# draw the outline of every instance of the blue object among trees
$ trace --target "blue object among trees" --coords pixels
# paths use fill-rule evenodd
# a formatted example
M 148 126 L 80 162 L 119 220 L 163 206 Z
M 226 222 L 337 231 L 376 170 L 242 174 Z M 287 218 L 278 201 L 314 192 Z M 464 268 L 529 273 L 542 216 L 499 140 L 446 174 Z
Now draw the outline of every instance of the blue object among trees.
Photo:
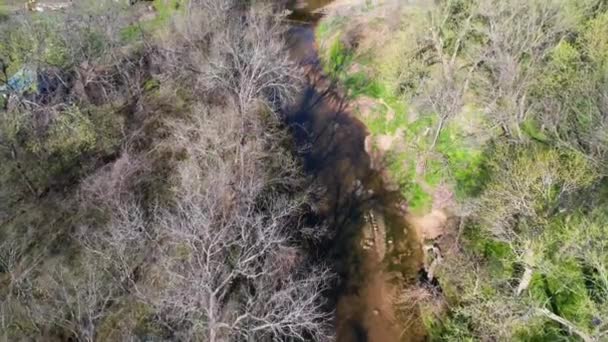
M 0 85 L 0 94 L 14 93 L 21 94 L 28 92 L 35 92 L 37 89 L 37 76 L 35 71 L 30 68 L 23 67 L 12 76 L 8 80 L 5 85 Z

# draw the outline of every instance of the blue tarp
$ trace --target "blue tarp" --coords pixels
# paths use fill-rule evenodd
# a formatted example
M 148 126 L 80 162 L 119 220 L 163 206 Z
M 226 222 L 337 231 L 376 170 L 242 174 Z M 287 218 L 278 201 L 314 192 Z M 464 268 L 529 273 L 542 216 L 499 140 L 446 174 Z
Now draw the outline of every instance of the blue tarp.
M 6 85 L 0 86 L 0 93 L 13 93 L 22 94 L 28 92 L 36 91 L 37 87 L 37 76 L 35 71 L 30 68 L 25 67 L 17 71 L 13 76 L 9 78 Z

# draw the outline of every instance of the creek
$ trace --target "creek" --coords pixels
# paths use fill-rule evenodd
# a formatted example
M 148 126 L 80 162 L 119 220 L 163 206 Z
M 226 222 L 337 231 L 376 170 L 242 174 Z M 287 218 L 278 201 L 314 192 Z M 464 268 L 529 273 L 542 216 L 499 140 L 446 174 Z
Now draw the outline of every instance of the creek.
M 318 56 L 314 32 L 315 26 L 321 16 L 317 11 L 333 1 L 318 0 L 307 3 L 299 2 L 292 4 L 291 25 L 288 39 L 291 56 L 305 68 L 307 82 L 294 107 L 288 111 L 288 120 L 298 148 L 303 153 L 305 169 L 325 189 L 316 202 L 320 215 L 333 233 L 331 241 L 317 249 L 318 256 L 331 262 L 339 277 L 338 285 L 329 298 L 336 313 L 335 323 L 338 342 L 361 342 L 424 341 L 426 336 L 417 308 L 414 304 L 407 310 L 395 310 L 402 285 L 416 283 L 422 265 L 423 255 L 419 238 L 407 219 L 405 202 L 400 192 L 387 190 L 381 172 L 373 168 L 370 157 L 364 148 L 368 131 L 364 124 L 351 114 L 349 102 L 323 73 Z

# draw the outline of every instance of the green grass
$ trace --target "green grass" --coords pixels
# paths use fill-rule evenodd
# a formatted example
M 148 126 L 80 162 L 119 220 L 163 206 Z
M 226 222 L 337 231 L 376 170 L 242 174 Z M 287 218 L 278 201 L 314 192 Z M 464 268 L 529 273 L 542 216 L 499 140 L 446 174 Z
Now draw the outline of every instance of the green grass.
M 443 130 L 439 136 L 436 148 L 446 159 L 450 177 L 456 183 L 456 194 L 460 199 L 478 194 L 488 177 L 486 168 L 484 167 L 485 155 L 483 150 L 478 147 L 471 146 L 466 142 L 466 138 L 460 130 L 455 125 L 449 125 Z
M 126 43 L 133 42 L 137 41 L 141 36 L 143 32 L 143 30 L 142 26 L 136 24 L 132 24 L 128 26 L 121 30 L 120 34 L 122 41 Z
M 346 75 L 346 72 L 353 60 L 353 55 L 352 51 L 348 50 L 342 43 L 338 37 L 331 44 L 327 52 L 327 57 L 322 61 L 324 66 L 324 70 L 327 75 L 333 79 L 342 81 Z
M 339 32 L 343 24 L 347 22 L 347 18 L 340 16 L 333 16 L 329 18 L 325 18 L 319 22 L 315 29 L 315 35 L 316 39 L 320 42 L 326 41 L 332 36 Z
M 135 42 L 145 33 L 153 33 L 168 25 L 173 15 L 177 12 L 183 12 L 185 9 L 186 0 L 171 0 L 167 1 L 163 0 L 154 0 L 153 5 L 155 9 L 156 15 L 153 19 L 133 24 L 126 27 L 121 31 L 121 38 L 126 42 Z

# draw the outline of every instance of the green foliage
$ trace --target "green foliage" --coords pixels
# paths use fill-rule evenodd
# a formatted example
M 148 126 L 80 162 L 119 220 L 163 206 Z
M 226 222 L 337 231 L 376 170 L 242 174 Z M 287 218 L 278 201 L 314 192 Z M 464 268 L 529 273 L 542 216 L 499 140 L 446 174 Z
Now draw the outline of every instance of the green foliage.
M 151 79 L 147 81 L 146 81 L 143 86 L 144 90 L 149 92 L 157 90 L 160 88 L 160 81 L 156 79 Z
M 554 48 L 550 57 L 550 62 L 547 67 L 547 71 L 541 81 L 541 87 L 538 91 L 540 96 L 546 96 L 548 93 L 551 96 L 559 96 L 559 93 L 565 89 L 572 89 L 581 83 L 581 72 L 583 65 L 582 57 L 580 51 L 568 42 L 562 42 Z
M 460 33 L 470 15 L 477 5 L 477 1 L 473 0 L 441 0 L 437 6 L 442 9 L 442 17 L 447 18 L 442 28 L 441 33 L 446 51 L 452 51 L 457 41 L 460 37 Z
M 463 132 L 455 126 L 448 126 L 440 133 L 437 145 L 437 151 L 441 153 L 446 158 L 449 173 L 456 183 L 456 193 L 460 198 L 464 198 L 478 194 L 488 178 L 488 173 L 485 167 L 485 161 L 486 155 L 479 147 L 468 144 Z
M 523 122 L 521 129 L 528 137 L 542 143 L 551 143 L 550 137 L 542 128 L 538 121 L 530 118 Z
M 553 322 L 543 322 L 543 324 L 537 324 L 525 326 L 522 327 L 515 332 L 514 337 L 516 341 L 535 342 L 541 342 L 572 341 L 572 336 L 564 336 L 563 329 L 559 325 Z
M 508 23 L 521 8 L 509 9 L 509 1 L 498 13 L 484 7 L 480 10 L 509 17 L 493 38 L 500 40 L 502 34 L 514 36 L 500 43 L 515 44 L 497 48 L 509 58 L 482 62 L 471 76 L 471 88 L 463 95 L 464 109 L 445 124 L 432 151 L 433 129 L 437 126 L 438 116 L 429 109 L 428 101 L 443 72 L 430 35 L 424 32 L 429 25 L 425 11 L 413 8 L 403 15 L 401 25 L 390 25 L 391 37 L 369 51 L 345 49 L 338 36 L 349 26 L 340 21 L 338 30 L 331 18 L 322 20 L 317 29 L 326 73 L 341 83 L 352 98 L 365 97 L 374 100 L 373 111 L 362 118 L 373 135 L 392 135 L 402 139 L 386 156 L 388 170 L 414 213 L 423 213 L 430 208 L 431 196 L 422 189 L 419 177 L 431 186 L 444 182 L 453 185 L 460 204 L 475 207 L 463 228 L 460 254 L 445 262 L 448 269 L 439 278 L 450 307 L 446 316 L 429 318 L 426 323 L 433 341 L 492 340 L 537 341 L 575 340 L 564 326 L 534 312 L 535 308 L 546 308 L 593 336 L 600 329 L 592 323 L 598 316 L 608 321 L 608 282 L 605 214 L 598 208 L 590 212 L 589 208 L 605 202 L 605 191 L 599 190 L 605 171 L 600 164 L 605 163 L 608 141 L 605 137 L 606 108 L 605 91 L 608 81 L 608 7 L 603 0 L 557 0 L 552 2 L 536 1 L 529 4 L 531 18 L 547 9 L 546 27 L 539 27 L 542 45 L 521 49 L 516 27 L 511 32 Z M 450 52 L 458 39 L 463 38 L 463 45 L 456 56 L 456 80 L 462 76 L 483 52 L 497 53 L 491 44 L 487 16 L 474 16 L 472 30 L 464 37 L 459 36 L 470 15 L 481 2 L 476 0 L 440 0 L 435 19 L 446 21 L 438 28 L 444 51 Z M 513 130 L 526 134 L 505 140 L 496 129 L 502 118 L 515 121 Z M 533 263 L 534 273 L 528 289 L 518 297 L 514 294 L 528 262 Z M 485 99 L 479 89 L 499 81 L 496 77 L 514 77 L 515 84 L 507 82 Z M 508 90 L 513 86 L 522 92 L 509 99 L 497 98 L 497 94 Z M 424 175 L 416 175 L 416 164 L 421 154 L 426 160 Z M 472 123 L 465 108 L 483 108 L 469 116 L 482 119 Z M 514 68 L 508 71 L 492 69 L 490 63 L 497 63 L 497 67 Z M 368 25 L 382 25 L 377 18 L 371 18 Z M 528 249 L 534 251 L 530 261 L 524 255 Z M 528 83 L 519 88 L 518 77 Z M 495 113 L 484 109 L 500 107 Z
M 163 23 L 166 23 L 176 11 L 185 11 L 186 9 L 187 0 L 154 0 L 153 5 L 157 14 L 156 20 Z
M 329 41 L 330 37 L 334 36 L 335 34 L 339 33 L 343 25 L 347 21 L 347 17 L 337 16 L 332 16 L 320 21 L 315 28 L 315 35 L 318 41 L 323 42 Z
M 336 38 L 330 46 L 327 55 L 327 61 L 324 63 L 325 67 L 325 72 L 331 77 L 335 79 L 341 79 L 344 73 L 350 65 L 352 63 L 353 57 L 352 51 L 349 51 L 339 38 Z
M 9 13 L 8 7 L 5 3 L 5 0 L 0 0 L 0 24 L 1 24 L 9 19 Z
M 29 150 L 33 153 L 40 153 L 44 150 L 48 153 L 57 155 L 63 158 L 72 158 L 72 156 L 90 151 L 96 143 L 96 138 L 93 125 L 89 118 L 82 113 L 78 107 L 72 106 L 67 108 L 57 115 L 49 129 L 46 137 L 41 141 L 33 141 L 29 146 Z
M 575 324 L 585 331 L 592 331 L 592 318 L 603 316 L 602 309 L 606 297 L 597 293 L 606 293 L 599 277 L 608 261 L 603 244 L 588 245 L 590 241 L 596 239 L 606 230 L 602 214 L 578 214 L 553 216 L 555 209 L 569 195 L 587 188 L 598 179 L 595 170 L 579 153 L 552 148 L 539 144 L 512 146 L 497 144 L 487 160 L 489 178 L 480 197 L 479 211 L 465 228 L 462 246 L 475 264 L 477 282 L 463 282 L 460 278 L 463 271 L 462 261 L 448 260 L 446 267 L 460 269 L 447 272 L 440 278 L 446 290 L 455 284 L 461 287 L 450 297 L 453 312 L 444 320 L 458 323 L 457 312 L 466 312 L 471 321 L 467 325 L 459 324 L 456 331 L 472 331 L 496 334 L 520 341 L 553 341 L 557 337 L 564 339 L 564 328 L 541 316 L 526 317 L 537 308 L 546 308 Z M 532 280 L 526 293 L 518 297 L 513 292 L 523 274 L 521 250 L 534 250 L 534 271 Z M 484 316 L 494 311 L 506 310 L 512 317 L 508 328 L 496 326 Z M 446 324 L 445 330 L 432 333 L 435 338 L 455 329 Z M 591 270 L 585 266 L 591 258 L 593 265 L 602 265 Z
M 538 269 L 538 273 L 531 285 L 530 292 L 539 306 L 545 304 L 555 313 L 567 319 L 587 331 L 594 331 L 593 319 L 599 317 L 605 317 L 606 313 L 605 304 L 608 300 L 608 287 L 607 274 L 608 257 L 605 252 L 607 245 L 600 236 L 604 236 L 608 232 L 608 228 L 605 223 L 606 215 L 602 208 L 589 213 L 578 212 L 551 221 L 546 231 L 541 237 L 544 247 Z
M 427 319 L 426 325 L 429 331 L 430 341 L 443 342 L 473 342 L 477 340 L 471 332 L 470 324 L 472 319 L 465 314 L 460 312 L 457 312 L 442 320 L 434 319 Z
M 347 75 L 343 83 L 345 87 L 349 90 L 349 95 L 355 98 L 361 95 L 366 95 L 375 99 L 381 98 L 385 91 L 382 86 L 382 85 L 375 81 L 369 79 L 369 77 L 366 73 L 362 72 L 358 72 L 356 73 Z
M 40 15 L 32 18 L 27 25 L 21 25 L 17 23 L 7 23 L 9 26 L 0 39 L 0 56 L 4 56 L 5 60 L 9 61 L 9 73 L 14 73 L 25 64 L 30 64 L 37 65 L 42 64 L 63 67 L 68 63 L 68 58 L 69 52 L 61 33 L 60 27 L 61 23 L 60 18 L 53 16 L 44 16 Z
M 97 58 L 104 57 L 104 52 L 107 51 L 108 37 L 101 33 L 100 28 L 90 27 L 75 27 L 67 28 L 63 22 L 64 18 L 60 15 L 37 15 L 29 19 L 27 25 L 19 22 L 13 22 L 7 23 L 8 26 L 0 39 L 0 56 L 9 63 L 8 73 L 12 74 L 25 65 L 45 67 L 68 68 L 86 59 L 90 62 Z M 74 41 L 78 41 L 78 45 L 74 46 Z
M 142 29 L 140 25 L 133 24 L 126 27 L 121 30 L 120 34 L 122 41 L 127 42 L 125 43 L 133 42 L 137 41 L 142 34 Z
M 39 113 L 10 112 L 5 114 L 4 118 L 0 123 L 0 132 L 13 151 L 5 151 L 1 157 L 3 184 L 9 184 L 18 185 L 15 191 L 23 186 L 35 187 L 31 190 L 41 191 L 50 186 L 59 179 L 67 182 L 87 171 L 96 158 L 102 157 L 116 152 L 121 137 L 122 125 L 122 119 L 110 112 L 105 111 L 101 108 L 91 108 L 85 109 L 74 106 L 70 106 L 59 112 L 53 113 L 54 117 L 47 126 L 41 126 L 41 123 L 36 121 Z
M 408 207 L 413 213 L 420 214 L 427 212 L 430 208 L 432 201 L 431 195 L 426 192 L 417 182 L 414 181 L 401 186 L 402 191 L 404 198 L 408 198 Z
M 536 223 L 545 219 L 546 215 L 567 195 L 590 186 L 598 177 L 595 168 L 579 153 L 550 148 L 540 145 L 533 144 L 525 146 L 511 146 L 497 145 L 493 152 L 495 157 L 487 162 L 488 170 L 492 176 L 485 188 L 482 196 L 480 209 L 484 220 L 491 226 L 506 224 L 509 227 L 512 223 L 512 217 L 518 216 L 518 223 L 529 219 Z
M 120 32 L 120 36 L 124 43 L 133 43 L 139 41 L 143 34 L 153 34 L 168 26 L 174 16 L 179 13 L 185 13 L 187 0 L 154 0 L 153 4 L 155 11 L 155 15 L 152 19 L 145 21 L 140 21 L 124 27 Z
M 608 65 L 608 12 L 606 12 L 589 21 L 583 35 L 584 48 L 588 51 L 588 55 L 596 66 L 602 71 L 606 72 Z

